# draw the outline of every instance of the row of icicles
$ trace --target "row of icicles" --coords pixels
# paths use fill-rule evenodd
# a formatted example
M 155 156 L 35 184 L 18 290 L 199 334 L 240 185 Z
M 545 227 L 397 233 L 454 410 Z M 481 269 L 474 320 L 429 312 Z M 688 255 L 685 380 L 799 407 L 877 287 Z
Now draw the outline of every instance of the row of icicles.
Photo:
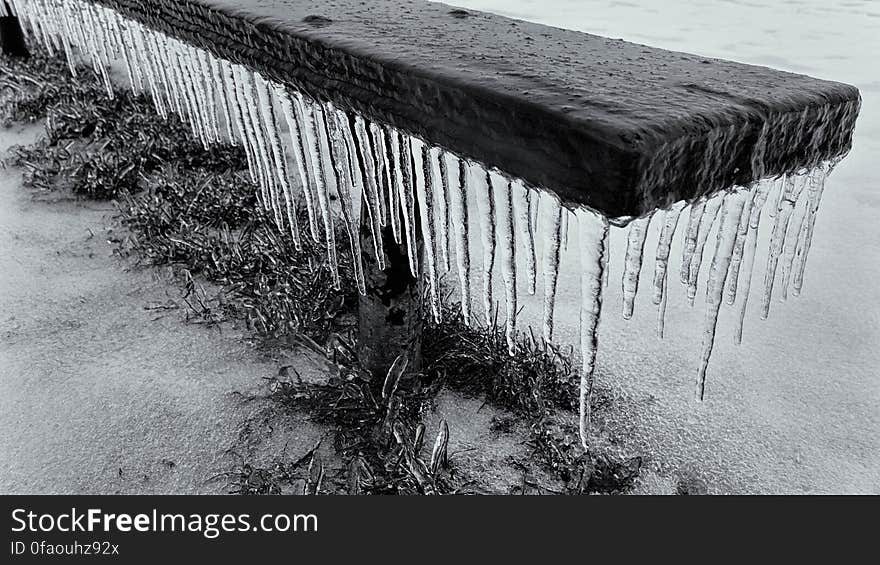
M 313 99 L 250 70 L 127 19 L 111 9 L 80 0 L 8 0 L 30 36 L 52 53 L 62 51 L 75 75 L 74 48 L 88 58 L 112 98 L 114 88 L 107 71 L 113 61 L 122 59 L 133 91 L 148 93 L 162 118 L 173 112 L 189 122 L 194 136 L 206 146 L 220 142 L 243 146 L 261 203 L 298 248 L 304 235 L 326 245 L 329 267 L 338 286 L 338 252 L 334 224 L 341 220 L 345 226 L 359 292 L 366 292 L 360 245 L 362 206 L 379 268 L 386 265 L 380 229 L 390 225 L 395 241 L 406 245 L 411 272 L 426 277 L 432 316 L 441 319 L 441 277 L 455 266 L 462 312 L 469 324 L 475 319 L 471 306 L 479 300 L 487 324 L 494 323 L 493 271 L 498 257 L 504 295 L 506 336 L 511 354 L 515 351 L 520 286 L 535 295 L 539 269 L 543 278 L 542 338 L 553 340 L 555 303 L 563 243 L 576 225 L 580 260 L 581 438 L 587 448 L 590 404 L 603 286 L 608 286 L 609 221 L 588 208 L 567 209 L 551 191 L 540 190 L 398 130 Z M 717 236 L 708 279 L 702 355 L 697 382 L 697 397 L 702 399 L 721 303 L 733 305 L 740 296 L 735 342 L 740 342 L 750 287 L 762 210 L 774 219 L 762 298 L 762 318 L 767 316 L 775 286 L 784 298 L 790 289 L 799 295 L 821 195 L 831 162 L 817 168 L 732 189 L 692 203 L 689 208 L 684 202 L 629 223 L 622 285 L 624 318 L 632 318 L 650 221 L 661 221 L 652 287 L 653 301 L 659 310 L 658 334 L 663 337 L 671 241 L 679 225 L 686 225 L 680 277 L 692 305 L 696 295 L 704 247 L 715 224 Z M 473 289 L 469 218 L 475 214 L 481 252 L 482 288 Z M 308 226 L 300 230 L 296 213 L 300 192 L 308 216 Z M 421 257 L 416 243 L 417 229 L 424 238 Z M 283 124 L 291 138 L 288 144 L 282 141 Z M 536 238 L 543 243 L 541 257 L 536 250 Z M 476 210 L 469 209 L 468 194 L 475 202 Z M 517 266 L 517 258 L 526 267 L 523 274 Z

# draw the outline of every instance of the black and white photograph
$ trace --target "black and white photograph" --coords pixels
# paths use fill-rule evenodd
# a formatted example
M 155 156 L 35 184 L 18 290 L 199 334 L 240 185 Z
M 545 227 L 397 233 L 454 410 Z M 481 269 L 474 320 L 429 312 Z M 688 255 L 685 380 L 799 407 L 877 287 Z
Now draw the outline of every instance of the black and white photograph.
M 880 4 L 875 0 L 453 0 L 455 5 L 422 0 L 0 0 L 0 495 L 224 495 L 276 495 L 547 495 L 880 495 L 880 175 Z M 113 552 L 113 547 L 34 545 L 14 537 L 3 553 Z M 23 510 L 4 517 L 16 532 L 48 531 L 46 521 Z M 310 516 L 289 515 L 275 529 L 309 528 Z M 84 520 L 125 531 L 120 520 L 86 514 Z

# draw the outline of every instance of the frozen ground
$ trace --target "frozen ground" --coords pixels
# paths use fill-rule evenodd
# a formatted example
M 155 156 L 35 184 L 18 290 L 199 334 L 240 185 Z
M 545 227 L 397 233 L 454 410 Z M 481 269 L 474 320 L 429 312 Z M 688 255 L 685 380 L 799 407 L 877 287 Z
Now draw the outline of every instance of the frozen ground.
M 772 2 L 677 0 L 662 2 L 607 2 L 583 0 L 457 0 L 456 5 L 655 46 L 772 67 L 854 84 L 862 91 L 863 105 L 851 154 L 832 174 L 823 198 L 802 297 L 773 305 L 769 321 L 760 322 L 753 294 L 742 347 L 732 346 L 732 311 L 723 308 L 714 356 L 709 370 L 708 401 L 699 406 L 692 400 L 703 312 L 699 301 L 693 311 L 687 306 L 683 288 L 671 280 L 666 341 L 655 338 L 656 309 L 641 292 L 633 321 L 625 322 L 620 316 L 620 263 L 626 242 L 619 229 L 612 242 L 612 284 L 602 319 L 597 379 L 637 398 L 653 400 L 636 427 L 662 467 L 693 467 L 709 478 L 710 488 L 717 492 L 880 492 L 880 307 L 876 299 L 880 277 L 880 241 L 878 177 L 874 163 L 880 150 L 880 82 L 875 71 L 880 49 L 880 6 L 869 1 L 800 1 Z M 576 343 L 576 308 L 558 307 L 561 341 Z M 653 259 L 646 259 L 641 282 L 644 288 L 653 270 Z M 676 273 L 681 244 L 677 239 L 670 268 Z M 577 290 L 573 272 L 559 286 Z M 645 249 L 653 251 L 657 225 Z M 562 305 L 578 298 L 559 296 Z

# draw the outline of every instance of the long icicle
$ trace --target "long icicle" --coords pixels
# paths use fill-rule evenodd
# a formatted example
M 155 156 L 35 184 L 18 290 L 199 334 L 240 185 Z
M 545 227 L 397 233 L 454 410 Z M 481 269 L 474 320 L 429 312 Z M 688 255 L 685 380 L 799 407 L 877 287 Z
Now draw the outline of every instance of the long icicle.
M 590 445 L 591 409 L 591 399 L 593 390 L 596 355 L 598 348 L 598 327 L 601 313 L 604 261 L 602 257 L 605 247 L 605 237 L 609 229 L 606 219 L 585 210 L 577 210 L 576 219 L 579 230 L 579 241 L 581 260 L 580 350 L 581 358 L 579 409 L 579 434 L 583 449 L 588 450 Z
M 444 151 L 438 147 L 432 147 L 430 151 L 430 158 L 432 182 L 434 187 L 434 205 L 435 224 L 437 235 L 437 244 L 438 266 L 442 274 L 450 271 L 450 246 L 449 227 L 448 174 L 444 157 Z
M 803 231 L 797 250 L 793 278 L 793 292 L 795 296 L 801 295 L 807 259 L 809 253 L 817 215 L 827 176 L 833 167 L 832 163 L 823 163 L 820 168 L 814 171 L 810 178 L 809 199 L 809 211 L 807 220 L 804 222 Z
M 769 313 L 778 262 L 783 248 L 791 216 L 804 185 L 804 179 L 802 175 L 786 176 L 785 181 L 780 191 L 781 195 L 776 210 L 774 227 L 771 235 L 767 268 L 765 274 L 761 318 L 766 319 Z
M 286 155 L 282 146 L 279 131 L 278 119 L 275 110 L 270 84 L 260 73 L 255 73 L 256 88 L 266 134 L 276 175 L 276 179 L 281 190 L 281 196 L 284 202 L 286 215 L 292 240 L 297 251 L 302 248 L 295 200 L 289 181 L 289 174 Z
M 423 245 L 423 262 L 429 286 L 429 294 L 432 316 L 437 323 L 441 320 L 441 310 L 438 270 L 436 228 L 434 221 L 435 192 L 431 172 L 430 152 L 428 147 L 419 139 L 411 137 L 409 141 L 414 164 L 414 185 L 418 203 L 418 208 Z
M 496 248 L 496 241 L 495 214 L 492 189 L 487 171 L 480 164 L 468 163 L 470 189 L 474 191 L 477 208 L 483 256 L 483 292 L 484 314 L 486 324 L 491 326 L 494 322 L 493 276 Z
M 306 144 L 303 123 L 300 117 L 302 113 L 298 105 L 295 106 L 294 102 L 286 88 L 279 84 L 273 83 L 273 89 L 286 121 L 294 150 L 294 156 L 306 206 L 309 223 L 309 232 L 314 242 L 319 243 L 320 239 L 317 222 L 316 196 L 312 180 L 312 172 L 306 152 Z
M 330 185 L 331 180 L 328 176 L 328 171 L 324 166 L 322 157 L 325 153 L 323 137 L 321 133 L 324 119 L 320 106 L 304 99 L 298 92 L 297 99 L 303 108 L 306 128 L 304 128 L 309 149 L 308 153 L 311 159 L 319 206 L 325 233 L 325 241 L 328 257 L 328 262 L 335 290 L 341 289 L 341 279 L 339 275 L 334 223 L 330 208 Z
M 680 271 L 680 279 L 683 284 L 687 284 L 690 276 L 690 267 L 693 256 L 695 252 L 699 228 L 704 211 L 706 200 L 702 199 L 691 204 L 687 227 L 685 232 Z
M 492 171 L 490 178 L 494 200 L 495 216 L 497 220 L 497 238 L 500 242 L 500 259 L 501 273 L 505 294 L 506 316 L 505 333 L 509 354 L 514 356 L 516 349 L 516 319 L 518 307 L 517 292 L 516 260 L 514 232 L 514 210 L 512 196 L 513 192 L 512 183 L 501 175 Z
M 622 280 L 623 302 L 623 317 L 627 320 L 631 319 L 634 311 L 635 299 L 638 292 L 639 280 L 642 266 L 644 246 L 652 216 L 635 219 L 630 223 L 627 240 L 627 246 L 624 263 L 624 270 Z
M 739 279 L 739 274 L 742 263 L 745 246 L 748 235 L 751 210 L 754 204 L 757 192 L 762 183 L 752 183 L 749 196 L 746 200 L 737 230 L 735 242 L 727 279 L 726 301 L 729 306 L 735 303 Z
M 653 303 L 658 306 L 658 320 L 657 331 L 660 338 L 664 338 L 666 309 L 668 301 L 668 265 L 672 241 L 680 219 L 682 210 L 687 205 L 683 202 L 678 202 L 663 213 L 663 225 L 659 238 L 655 258 L 655 268 L 653 284 Z
M 687 295 L 690 306 L 693 306 L 695 300 L 704 251 L 704 248 L 716 219 L 724 197 L 717 195 L 706 201 L 699 227 L 693 255 L 690 262 L 689 274 L 687 288 Z
M 237 146 L 237 141 L 234 132 L 232 113 L 232 109 L 227 94 L 226 83 L 223 75 L 224 71 L 221 59 L 209 54 L 209 63 L 214 83 L 217 89 L 217 97 L 222 114 L 224 124 L 228 143 L 233 146 Z
M 406 236 L 406 245 L 410 269 L 413 276 L 419 278 L 419 273 L 416 238 L 415 209 L 412 182 L 412 160 L 410 148 L 403 135 L 392 128 L 391 133 L 392 157 L 394 165 L 394 176 L 398 201 L 403 210 L 403 230 Z
M 235 72 L 233 65 L 229 61 L 221 60 L 222 72 L 223 79 L 225 86 L 225 94 L 229 101 L 230 108 L 235 125 L 239 135 L 238 137 L 245 152 L 250 177 L 252 182 L 256 183 L 258 179 L 257 174 L 257 167 L 253 148 L 250 142 L 250 137 L 247 132 L 247 126 L 244 118 L 245 113 L 243 108 L 242 101 L 234 74 Z
M 382 199 L 377 180 L 376 163 L 373 156 L 375 152 L 372 146 L 367 124 L 363 118 L 357 115 L 354 119 L 354 137 L 351 141 L 359 147 L 359 153 L 362 158 L 364 168 L 363 175 L 363 183 L 364 195 L 367 203 L 368 221 L 370 226 L 374 253 L 380 270 L 385 270 L 385 256 L 382 238 L 382 212 L 380 203 Z
M 548 342 L 552 341 L 554 325 L 554 317 L 555 301 L 560 268 L 562 229 L 562 218 L 564 211 L 558 198 L 553 193 L 541 193 L 545 198 L 549 208 L 546 212 L 546 217 L 543 222 L 539 222 L 539 228 L 543 228 L 541 232 L 541 239 L 546 247 L 543 254 L 544 289 L 542 327 L 543 338 Z
M 758 233 L 762 211 L 775 184 L 775 181 L 759 181 L 755 189 L 754 200 L 750 211 L 749 226 L 744 253 L 742 270 L 744 274 L 744 283 L 740 292 L 742 299 L 735 329 L 734 340 L 737 345 L 741 344 L 744 324 L 753 273 L 757 244 Z
M 462 313 L 465 323 L 469 325 L 471 321 L 471 284 L 470 275 L 471 271 L 469 243 L 469 221 L 467 203 L 467 172 L 465 162 L 452 155 L 446 154 L 447 161 L 451 161 L 451 166 L 448 166 L 449 175 L 451 227 L 454 239 L 456 262 L 460 287 L 460 295 Z
M 800 242 L 802 229 L 805 223 L 806 218 L 809 214 L 810 203 L 808 194 L 806 198 L 799 198 L 793 210 L 786 235 L 781 256 L 781 266 L 782 268 L 780 280 L 780 297 L 783 301 L 788 299 L 788 290 L 791 278 L 797 248 Z M 810 175 L 804 178 L 808 192 L 811 182 Z
M 349 144 L 343 128 L 347 125 L 347 116 L 330 103 L 326 105 L 325 117 L 331 150 L 331 159 L 336 172 L 337 190 L 341 213 L 351 249 L 352 263 L 357 289 L 362 296 L 366 294 L 365 278 L 363 269 L 360 234 L 360 222 L 362 206 L 362 190 L 359 177 L 356 173 L 353 153 L 353 148 Z
M 401 244 L 400 215 L 393 166 L 393 160 L 388 150 L 388 140 L 383 127 L 376 123 L 370 123 L 370 131 L 378 163 L 382 171 L 382 177 L 383 193 L 380 197 L 380 201 L 385 209 L 383 213 L 383 225 L 390 225 L 392 229 L 392 236 L 397 244 Z
M 536 294 L 536 281 L 537 275 L 535 241 L 535 236 L 531 222 L 530 211 L 531 198 L 538 196 L 532 194 L 520 180 L 514 179 L 510 185 L 515 218 L 515 225 L 524 253 L 528 293 L 532 295 Z
M 736 241 L 740 218 L 746 201 L 750 194 L 744 191 L 727 193 L 723 200 L 717 237 L 715 253 L 711 265 L 707 287 L 706 310 L 703 334 L 702 351 L 700 366 L 697 378 L 697 398 L 702 401 L 705 394 L 706 374 L 714 343 L 719 312 L 723 299 L 723 293 L 733 251 Z

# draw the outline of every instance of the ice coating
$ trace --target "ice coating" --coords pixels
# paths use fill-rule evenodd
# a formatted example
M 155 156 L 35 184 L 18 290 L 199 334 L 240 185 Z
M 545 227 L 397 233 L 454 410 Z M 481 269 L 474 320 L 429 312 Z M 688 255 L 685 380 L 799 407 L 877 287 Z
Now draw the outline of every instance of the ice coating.
M 384 261 L 380 230 L 388 225 L 397 243 L 405 239 L 411 272 L 427 279 L 433 316 L 439 316 L 444 283 L 457 285 L 465 321 L 472 323 L 473 275 L 483 272 L 481 299 L 487 325 L 494 323 L 498 298 L 493 290 L 496 247 L 506 315 L 505 333 L 510 351 L 515 345 L 517 310 L 529 301 L 518 293 L 517 283 L 531 294 L 537 290 L 538 261 L 543 274 L 541 331 L 547 341 L 554 338 L 554 310 L 567 246 L 580 260 L 581 438 L 586 446 L 589 435 L 589 401 L 595 358 L 602 289 L 614 269 L 610 249 L 608 219 L 543 190 L 414 134 L 305 95 L 292 85 L 273 82 L 254 70 L 135 22 L 109 8 L 75 0 L 16 0 L 12 6 L 21 14 L 25 32 L 51 52 L 62 52 L 72 73 L 77 50 L 95 70 L 110 97 L 114 94 L 107 67 L 118 58 L 133 90 L 147 94 L 162 118 L 174 112 L 189 124 L 196 139 L 206 146 L 221 141 L 242 145 L 263 207 L 272 213 L 278 227 L 298 242 L 306 226 L 298 226 L 296 211 L 303 205 L 309 218 L 308 234 L 317 242 L 323 238 L 335 287 L 340 287 L 335 217 L 343 218 L 359 291 L 364 292 L 359 230 L 369 228 L 380 268 Z M 740 343 L 752 279 L 762 215 L 774 218 L 763 288 L 762 315 L 767 316 L 773 292 L 799 295 L 825 182 L 833 161 L 783 178 L 781 183 L 761 178 L 745 188 L 732 186 L 691 203 L 686 222 L 682 221 L 686 202 L 677 202 L 662 210 L 651 290 L 659 308 L 658 331 L 662 335 L 668 294 L 667 287 L 673 237 L 683 230 L 684 248 L 678 268 L 691 302 L 698 293 L 704 252 L 711 255 L 698 383 L 699 396 L 704 393 L 721 302 L 737 307 L 736 341 Z M 632 314 L 648 231 L 648 216 L 629 222 L 627 253 L 621 257 L 625 317 Z M 288 170 L 292 159 L 304 197 L 299 199 Z M 481 264 L 472 264 L 470 245 L 480 244 Z M 282 113 L 290 141 L 285 144 L 276 108 Z M 717 222 L 716 244 L 703 251 Z M 442 274 L 454 268 L 457 275 L 441 279 Z M 765 123 L 760 137 L 772 134 Z

